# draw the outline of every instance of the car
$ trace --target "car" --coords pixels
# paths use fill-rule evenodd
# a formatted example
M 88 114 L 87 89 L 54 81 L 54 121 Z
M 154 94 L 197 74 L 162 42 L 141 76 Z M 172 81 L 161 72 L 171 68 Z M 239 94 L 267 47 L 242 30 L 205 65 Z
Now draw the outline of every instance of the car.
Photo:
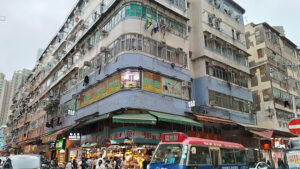
M 41 161 L 41 156 L 39 155 L 13 155 L 15 156 L 8 157 L 2 168 L 3 169 L 38 169 L 42 168 Z
M 249 163 L 249 169 L 271 169 L 273 168 L 266 163 L 264 162 L 252 162 L 254 163 Z

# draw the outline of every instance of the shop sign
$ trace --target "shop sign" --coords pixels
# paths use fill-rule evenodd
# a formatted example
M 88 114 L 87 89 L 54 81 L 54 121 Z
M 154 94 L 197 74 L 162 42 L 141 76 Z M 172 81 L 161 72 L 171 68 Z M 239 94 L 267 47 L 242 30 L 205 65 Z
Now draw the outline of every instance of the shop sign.
M 120 73 L 116 73 L 118 74 L 115 74 L 111 77 L 107 79 L 93 87 L 89 89 L 81 94 L 79 107 L 81 108 L 87 105 L 99 100 L 120 90 L 121 86 L 120 81 Z
M 30 149 L 31 149 L 30 145 L 26 145 L 24 148 L 24 152 L 26 153 L 30 153 Z
M 275 138 L 272 140 L 274 147 L 275 148 L 285 148 L 285 146 L 284 141 L 280 138 Z
M 61 139 L 57 141 L 56 145 L 56 149 L 59 150 L 63 149 L 64 144 L 64 140 L 62 139 Z
M 225 140 L 225 137 L 223 135 L 217 134 L 207 133 L 203 132 L 189 131 L 188 132 L 188 136 L 191 137 L 195 137 L 207 139 L 216 140 Z
M 162 93 L 166 95 L 180 98 L 182 97 L 182 83 L 179 81 L 163 77 L 162 78 Z
M 106 141 L 106 147 L 110 147 L 111 146 L 111 142 L 108 138 Z
M 52 141 L 55 141 L 57 136 L 56 134 L 48 136 L 42 138 L 42 143 L 48 143 Z
M 62 109 L 63 114 L 73 115 L 75 114 L 76 106 L 76 99 L 73 99 L 63 104 Z
M 37 150 L 37 145 L 32 145 L 31 148 L 31 152 L 36 152 Z
M 69 140 L 73 141 L 77 141 L 80 140 L 81 135 L 80 134 L 79 132 L 70 132 L 69 134 L 69 138 L 68 136 Z
M 161 77 L 162 76 L 158 75 L 148 72 L 143 72 L 143 90 L 149 91 L 152 92 L 159 93 L 161 94 L 162 92 L 162 88 Z
M 113 143 L 114 142 L 133 143 L 135 139 L 142 142 L 157 143 L 161 140 L 161 132 L 162 131 L 153 129 L 135 128 L 121 128 L 119 129 L 114 129 L 117 131 L 111 131 L 111 137 L 110 137 Z
M 138 70 L 126 70 L 121 73 L 121 88 L 139 88 L 140 86 L 140 71 Z

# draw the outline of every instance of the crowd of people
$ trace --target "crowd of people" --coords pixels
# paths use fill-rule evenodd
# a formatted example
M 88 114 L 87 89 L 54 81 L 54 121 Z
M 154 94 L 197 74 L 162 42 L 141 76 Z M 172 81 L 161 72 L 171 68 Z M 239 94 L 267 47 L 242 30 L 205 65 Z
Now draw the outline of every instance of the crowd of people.
M 121 158 L 116 157 L 110 158 L 102 157 L 102 155 L 101 154 L 99 159 L 92 157 L 88 158 L 84 158 L 84 157 L 79 161 L 78 162 L 74 159 L 69 161 L 68 162 L 66 165 L 66 169 L 124 169 L 129 168 L 126 166 L 126 162 L 125 157 Z M 143 166 L 142 167 L 143 169 L 147 169 L 147 165 L 151 162 L 150 161 L 149 159 L 145 159 L 143 162 Z

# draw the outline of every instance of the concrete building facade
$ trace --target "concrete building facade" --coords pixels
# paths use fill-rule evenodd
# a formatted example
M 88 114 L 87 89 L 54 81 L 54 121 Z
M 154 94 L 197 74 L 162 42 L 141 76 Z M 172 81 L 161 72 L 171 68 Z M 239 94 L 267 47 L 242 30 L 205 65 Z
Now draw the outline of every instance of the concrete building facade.
M 191 0 L 189 6 L 190 6 L 189 13 L 190 20 L 189 25 L 190 37 L 189 35 L 190 53 L 190 69 L 193 80 L 192 95 L 196 102 L 196 106 L 194 110 L 199 113 L 226 119 L 239 123 L 256 124 L 256 117 L 252 109 L 252 104 L 253 100 L 250 85 L 250 73 L 248 63 L 248 58 L 249 54 L 247 53 L 243 17 L 245 10 L 233 1 L 229 0 L 214 1 L 212 0 Z
M 299 96 L 300 96 L 299 61 L 299 54 L 296 45 L 284 36 L 284 31 L 283 27 L 273 27 L 266 23 L 255 24 L 251 23 L 246 26 L 247 47 L 248 51 L 251 55 L 249 58 L 249 62 L 251 73 L 254 77 L 251 79 L 251 83 L 255 105 L 257 113 L 257 121 L 259 126 L 271 129 L 277 129 L 281 131 L 288 132 L 288 122 L 295 117 L 293 110 L 293 106 L 292 97 L 296 98 L 296 106 L 298 113 L 300 107 Z
M 8 106 L 9 98 L 8 100 L 9 94 L 9 84 L 10 84 L 8 80 L 5 79 L 5 74 L 1 73 L 0 74 L 0 118 L 1 116 L 0 121 L 0 125 L 2 125 L 6 124 L 6 121 L 4 117 L 5 117 L 6 113 L 7 112 L 9 108 Z

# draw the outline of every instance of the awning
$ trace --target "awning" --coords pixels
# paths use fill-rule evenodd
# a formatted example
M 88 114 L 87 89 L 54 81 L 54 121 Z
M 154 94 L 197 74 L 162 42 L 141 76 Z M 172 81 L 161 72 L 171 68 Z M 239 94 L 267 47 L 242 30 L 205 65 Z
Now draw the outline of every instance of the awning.
M 237 125 L 236 123 L 230 120 L 217 117 L 203 115 L 195 113 L 192 114 L 197 117 L 197 120 L 202 121 L 210 122 L 215 123 L 226 124 L 233 125 Z
M 173 123 L 188 125 L 194 126 L 203 127 L 203 125 L 199 123 L 194 120 L 187 117 L 182 116 L 178 115 L 162 113 L 159 112 L 149 111 L 149 113 L 157 117 L 159 121 L 161 121 Z
M 109 113 L 105 114 L 104 114 L 97 117 L 95 117 L 86 121 L 79 125 L 83 126 L 94 123 L 101 120 L 109 118 L 110 113 L 109 115 Z
M 270 139 L 272 138 L 273 131 L 269 132 L 271 131 L 267 132 L 262 132 L 251 130 L 248 131 L 260 137 Z
M 140 124 L 150 124 L 155 125 L 157 120 L 156 119 L 155 117 L 149 114 L 120 114 L 118 115 L 114 115 L 112 120 L 114 124 L 115 123 L 123 123 Z
M 57 136 L 58 135 L 64 133 L 64 132 L 69 130 L 75 126 L 76 125 L 69 125 L 71 126 L 67 126 L 55 131 L 55 132 L 52 131 L 46 134 L 46 136 L 42 138 L 42 143 L 48 143 L 52 141 L 56 141 L 55 140 Z
M 261 131 L 268 131 L 271 129 L 265 128 L 263 128 L 256 125 L 247 124 L 243 123 L 236 123 L 241 126 L 242 126 L 247 129 L 260 132 Z

